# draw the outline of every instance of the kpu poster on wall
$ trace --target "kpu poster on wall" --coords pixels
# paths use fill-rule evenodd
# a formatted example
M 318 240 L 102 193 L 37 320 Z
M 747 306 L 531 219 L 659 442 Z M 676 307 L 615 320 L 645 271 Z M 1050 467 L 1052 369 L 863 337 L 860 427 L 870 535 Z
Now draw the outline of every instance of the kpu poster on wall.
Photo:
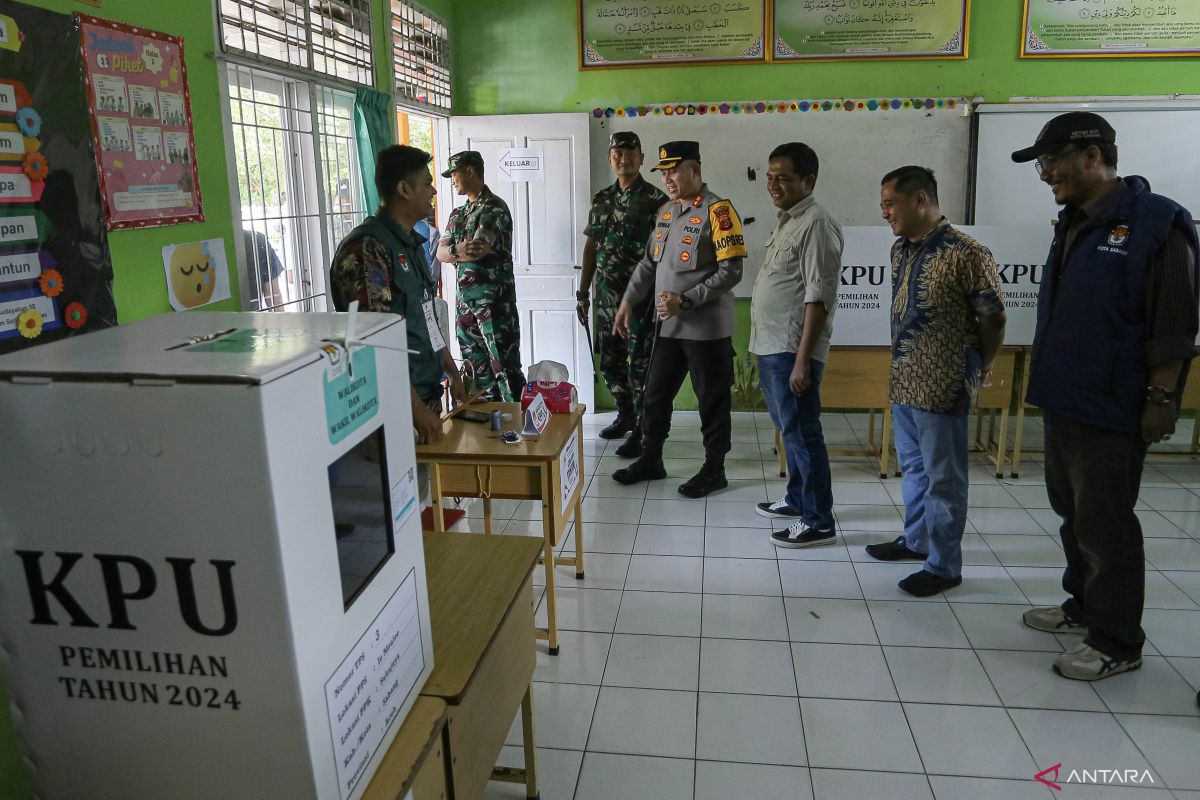
M 79 22 L 73 17 L 6 0 L 0 0 L 0 354 L 88 330 L 114 326 L 117 321 L 112 289 L 112 268 L 97 179 L 91 127 L 85 97 L 79 42 Z M 111 86 L 110 93 L 115 96 L 119 87 Z
M 195 148 L 182 38 L 79 14 L 88 103 L 92 113 L 95 147 L 108 228 L 114 230 L 200 221 L 204 219 L 195 158 Z

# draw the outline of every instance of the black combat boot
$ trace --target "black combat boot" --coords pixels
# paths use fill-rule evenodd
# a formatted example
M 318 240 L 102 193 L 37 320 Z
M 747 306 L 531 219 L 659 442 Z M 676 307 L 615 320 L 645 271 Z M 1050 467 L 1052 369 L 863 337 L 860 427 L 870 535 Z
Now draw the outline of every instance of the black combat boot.
M 638 420 L 631 403 L 626 402 L 619 405 L 617 415 L 613 422 L 599 432 L 599 437 L 606 440 L 616 439 L 624 436 L 632 431 L 636 431 L 638 426 Z
M 709 456 L 698 473 L 683 484 L 678 489 L 679 493 L 689 498 L 699 498 L 704 497 L 713 492 L 727 487 L 728 485 L 723 464 L 723 457 L 715 457 Z
M 642 455 L 644 450 L 640 425 L 640 419 L 623 444 L 615 450 L 615 455 L 621 458 L 636 458 Z
M 616 471 L 611 475 L 614 480 L 624 485 L 630 485 L 647 480 L 662 479 L 666 477 L 666 471 L 662 459 L 662 445 L 644 441 L 643 446 L 644 450 L 640 458 L 627 467 Z

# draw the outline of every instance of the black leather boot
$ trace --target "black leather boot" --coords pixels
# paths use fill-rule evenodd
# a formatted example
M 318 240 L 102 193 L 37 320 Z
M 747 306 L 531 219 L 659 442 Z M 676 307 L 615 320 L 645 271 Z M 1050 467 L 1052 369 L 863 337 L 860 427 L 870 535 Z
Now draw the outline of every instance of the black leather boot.
M 662 451 L 661 444 L 655 445 L 644 443 L 644 451 L 640 458 L 628 467 L 615 471 L 611 477 L 616 481 L 624 485 L 630 485 L 647 480 L 662 479 L 666 477 L 666 471 L 662 459 Z
M 716 459 L 709 457 L 698 473 L 683 484 L 678 489 L 679 493 L 689 498 L 700 498 L 728 486 L 722 459 Z
M 621 458 L 636 458 L 642 455 L 644 450 L 642 439 L 642 434 L 639 420 L 624 443 L 616 449 L 615 455 Z
M 613 422 L 599 432 L 599 437 L 606 440 L 616 439 L 624 436 L 631 431 L 637 431 L 638 421 L 631 404 L 625 404 L 619 407 L 617 415 Z

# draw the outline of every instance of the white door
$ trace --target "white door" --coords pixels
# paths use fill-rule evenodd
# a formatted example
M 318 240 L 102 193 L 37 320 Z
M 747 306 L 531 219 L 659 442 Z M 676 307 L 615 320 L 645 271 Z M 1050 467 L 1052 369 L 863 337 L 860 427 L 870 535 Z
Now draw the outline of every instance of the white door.
M 581 401 L 594 411 L 594 382 L 593 363 L 585 332 L 575 318 L 575 303 L 590 196 L 589 127 L 586 113 L 452 117 L 450 121 L 450 151 L 477 150 L 484 156 L 486 185 L 507 203 L 514 219 L 513 254 L 518 311 L 520 316 L 522 365 L 526 370 L 531 364 L 548 359 L 567 365 Z M 527 149 L 538 162 L 539 169 L 501 169 L 500 157 L 513 148 Z M 445 215 L 465 200 L 455 196 L 448 179 L 438 181 L 439 211 Z M 453 281 L 446 281 L 444 291 L 451 303 Z M 527 156 L 524 166 L 533 166 Z

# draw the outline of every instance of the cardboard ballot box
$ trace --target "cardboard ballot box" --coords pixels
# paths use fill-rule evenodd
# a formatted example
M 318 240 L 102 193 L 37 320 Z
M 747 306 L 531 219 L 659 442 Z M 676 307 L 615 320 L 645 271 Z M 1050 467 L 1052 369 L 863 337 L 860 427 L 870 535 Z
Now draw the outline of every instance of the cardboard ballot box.
M 0 450 L 8 464 L 0 488 L 0 662 L 35 794 L 48 800 L 352 799 L 360 796 L 433 666 L 417 489 L 403 319 L 392 315 L 358 314 L 359 346 L 350 353 L 325 341 L 345 336 L 346 314 L 190 313 L 158 317 L 0 357 Z

